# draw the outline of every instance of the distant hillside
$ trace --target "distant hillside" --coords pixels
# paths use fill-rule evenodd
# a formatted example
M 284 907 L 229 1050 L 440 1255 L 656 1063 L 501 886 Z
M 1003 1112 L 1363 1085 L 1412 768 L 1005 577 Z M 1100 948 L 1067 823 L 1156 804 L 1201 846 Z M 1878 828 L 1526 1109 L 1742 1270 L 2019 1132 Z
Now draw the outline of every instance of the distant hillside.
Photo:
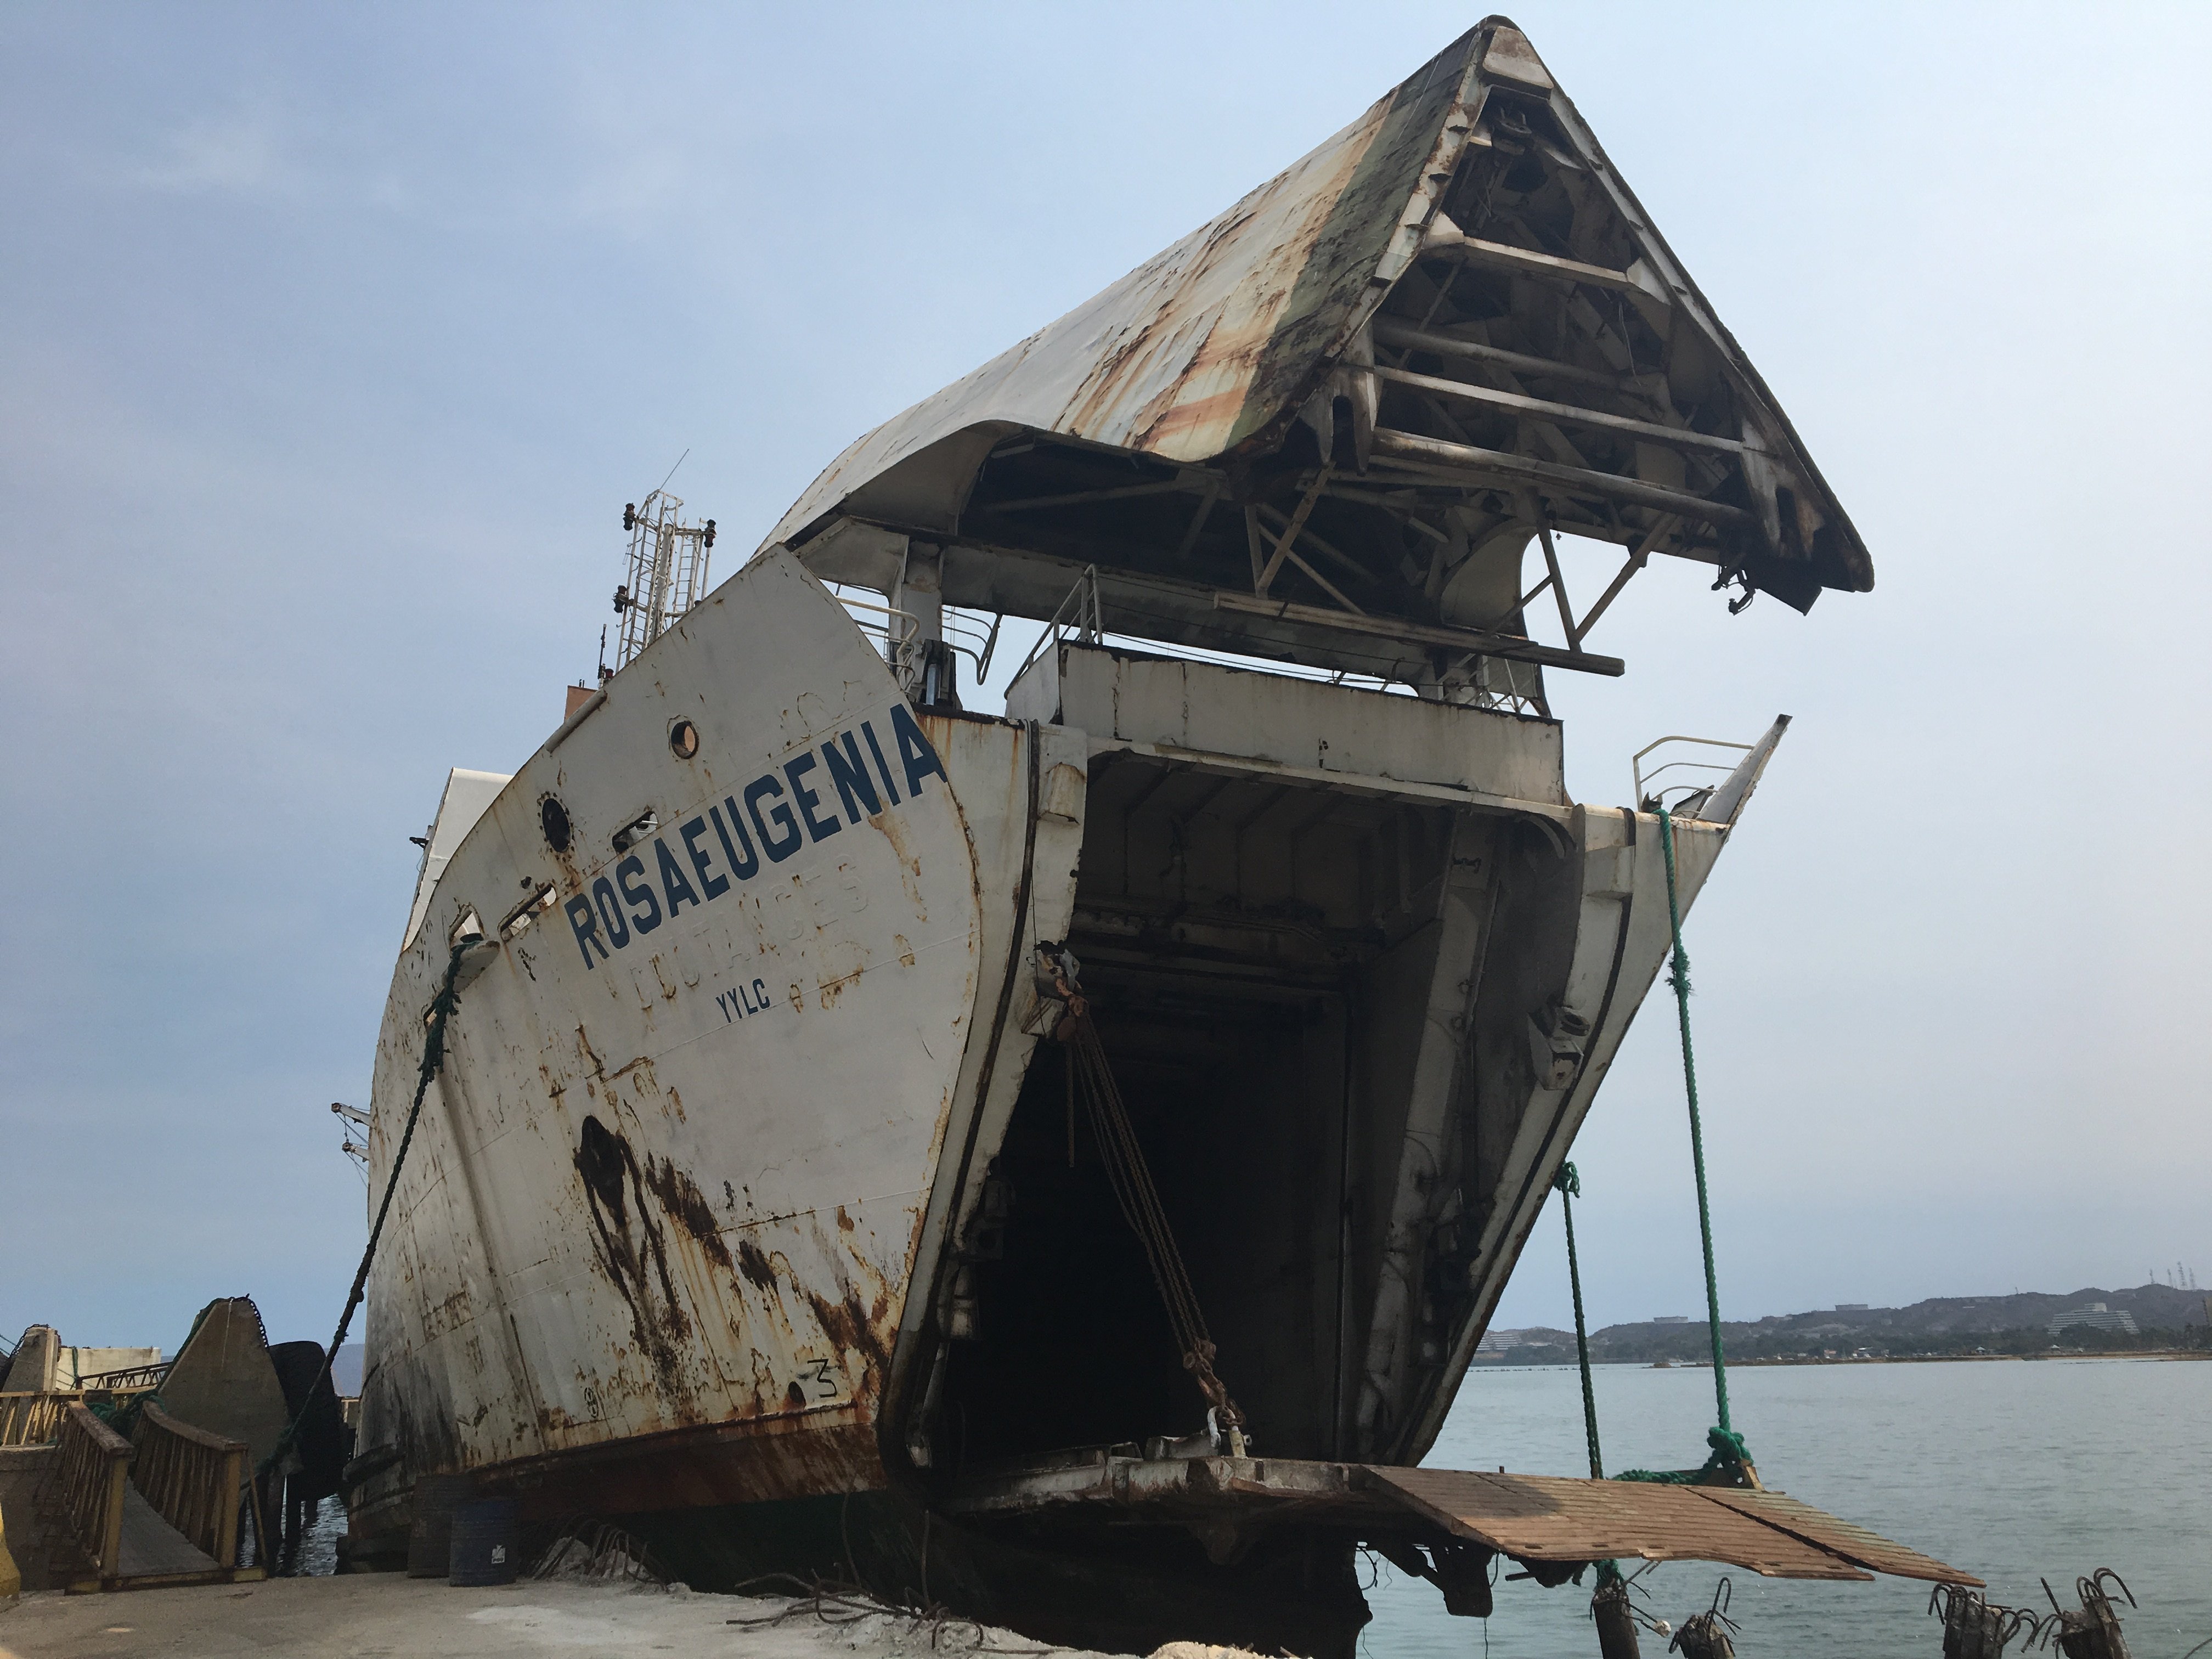
M 2084 1288 L 2072 1292 L 1933 1298 L 1901 1308 L 1838 1308 L 1745 1322 L 1723 1321 L 1723 1339 L 1729 1356 L 1745 1358 L 1856 1352 L 1886 1354 L 2048 1351 L 2048 1322 L 2063 1312 L 2101 1301 L 2111 1311 L 2131 1313 L 2142 1335 L 2135 1341 L 2116 1333 L 2100 1336 L 2100 1346 L 2170 1346 L 2178 1341 L 2201 1342 L 2206 1339 L 2206 1294 L 2153 1283 L 2130 1289 Z M 1615 1324 L 1591 1333 L 1592 1359 L 1614 1362 L 1699 1358 L 1708 1351 L 1709 1337 L 1703 1318 Z M 1571 1362 L 1575 1358 L 1572 1332 L 1533 1328 L 1489 1333 L 1477 1363 L 1525 1364 Z

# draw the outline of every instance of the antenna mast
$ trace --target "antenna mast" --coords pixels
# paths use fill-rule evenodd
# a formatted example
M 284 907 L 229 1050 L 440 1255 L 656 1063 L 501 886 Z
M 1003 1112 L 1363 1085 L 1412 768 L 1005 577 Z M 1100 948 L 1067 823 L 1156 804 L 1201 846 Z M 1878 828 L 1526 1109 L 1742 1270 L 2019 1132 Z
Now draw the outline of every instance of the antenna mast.
M 715 539 L 715 520 L 708 519 L 696 526 L 682 522 L 682 501 L 663 488 L 650 493 L 642 503 L 625 503 L 622 524 L 630 538 L 628 556 L 628 580 L 614 592 L 614 609 L 621 619 L 615 671 L 625 666 L 671 623 L 703 599 L 709 586 L 710 550 Z M 611 673 L 602 665 L 603 679 Z

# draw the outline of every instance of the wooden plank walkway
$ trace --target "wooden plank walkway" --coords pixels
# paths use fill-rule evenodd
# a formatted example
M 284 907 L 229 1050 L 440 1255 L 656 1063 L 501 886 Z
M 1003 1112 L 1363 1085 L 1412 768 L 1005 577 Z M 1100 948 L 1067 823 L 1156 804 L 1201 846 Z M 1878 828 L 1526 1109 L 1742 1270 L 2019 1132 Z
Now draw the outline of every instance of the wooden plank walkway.
M 133 1579 L 216 1573 L 219 1569 L 215 1559 L 194 1546 L 155 1510 L 134 1485 L 125 1489 L 118 1577 L 127 1585 Z

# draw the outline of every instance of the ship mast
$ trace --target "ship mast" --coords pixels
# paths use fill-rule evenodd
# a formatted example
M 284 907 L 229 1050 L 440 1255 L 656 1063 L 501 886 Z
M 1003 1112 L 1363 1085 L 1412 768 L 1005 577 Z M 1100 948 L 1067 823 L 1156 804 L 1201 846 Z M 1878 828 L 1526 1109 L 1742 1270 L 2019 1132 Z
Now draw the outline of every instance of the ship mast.
M 613 605 L 621 620 L 616 664 L 611 671 L 602 664 L 602 679 L 625 666 L 674 621 L 702 599 L 708 589 L 710 552 L 715 538 L 715 521 L 711 518 L 698 525 L 685 525 L 681 515 L 684 502 L 661 488 L 649 494 L 641 503 L 625 503 L 622 526 L 629 535 L 627 580 L 614 592 Z

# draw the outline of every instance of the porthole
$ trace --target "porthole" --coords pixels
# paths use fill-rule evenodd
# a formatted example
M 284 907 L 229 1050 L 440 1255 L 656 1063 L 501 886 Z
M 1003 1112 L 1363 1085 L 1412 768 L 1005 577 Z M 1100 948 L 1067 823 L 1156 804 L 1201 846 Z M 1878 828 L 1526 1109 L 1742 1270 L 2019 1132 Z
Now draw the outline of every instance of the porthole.
M 541 828 L 550 848 L 556 854 L 564 854 L 568 850 L 572 837 L 572 825 L 565 807 L 557 798 L 549 794 L 541 801 Z
M 669 744 L 673 753 L 679 758 L 689 759 L 696 756 L 700 747 L 699 734 L 694 724 L 687 719 L 678 718 L 671 723 L 668 736 Z

